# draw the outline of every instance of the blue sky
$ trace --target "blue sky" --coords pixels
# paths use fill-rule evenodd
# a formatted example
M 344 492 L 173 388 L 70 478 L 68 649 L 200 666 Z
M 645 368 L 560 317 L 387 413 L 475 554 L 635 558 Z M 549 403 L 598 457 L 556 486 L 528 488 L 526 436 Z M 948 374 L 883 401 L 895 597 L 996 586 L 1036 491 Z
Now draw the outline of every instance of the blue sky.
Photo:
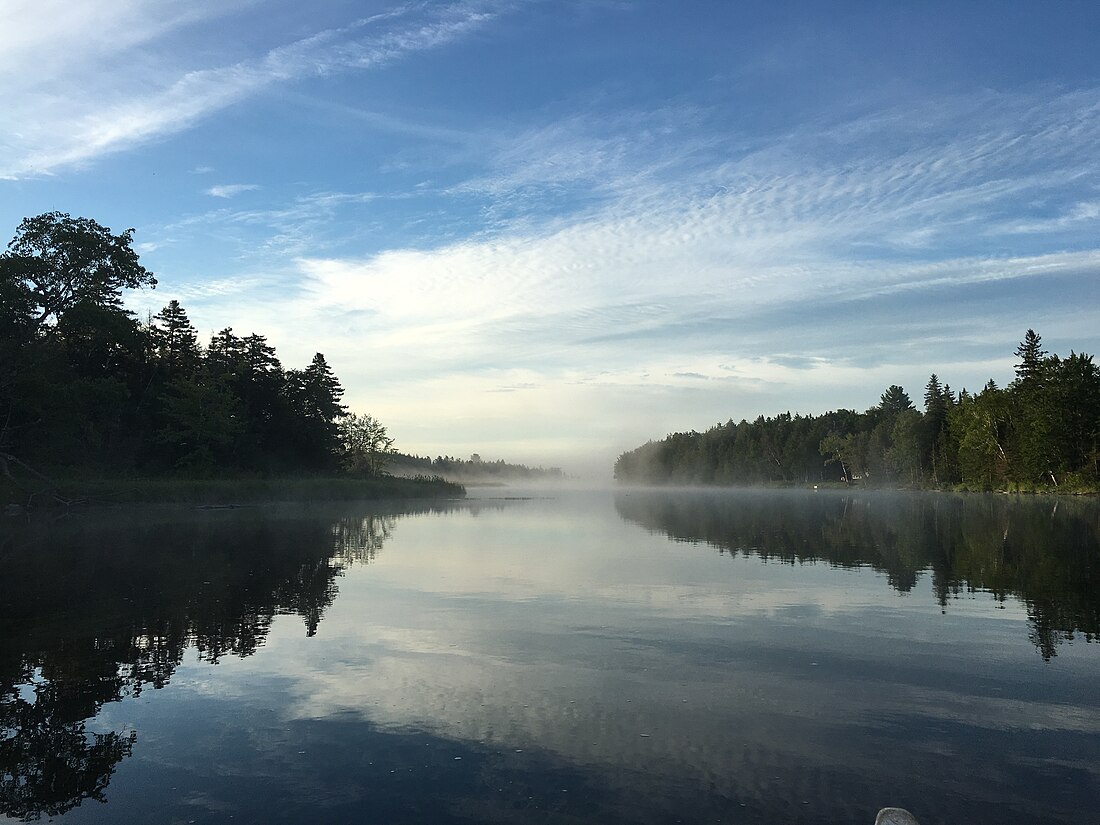
M 1100 12 L 1096 3 L 808 3 L 479 0 L 449 3 L 108 0 L 6 0 L 0 7 L 0 223 L 10 235 L 22 217 L 56 209 L 135 231 L 136 246 L 161 285 L 127 298 L 143 316 L 178 298 L 205 339 L 222 327 L 268 335 L 286 366 L 302 366 L 321 350 L 342 380 L 351 408 L 380 417 L 407 452 L 497 457 L 607 475 L 615 455 L 652 437 L 760 414 L 871 407 L 888 384 L 901 383 L 916 400 L 933 370 L 955 388 L 1011 379 L 1015 345 L 1032 326 L 1052 352 L 1097 351 L 1100 340 Z

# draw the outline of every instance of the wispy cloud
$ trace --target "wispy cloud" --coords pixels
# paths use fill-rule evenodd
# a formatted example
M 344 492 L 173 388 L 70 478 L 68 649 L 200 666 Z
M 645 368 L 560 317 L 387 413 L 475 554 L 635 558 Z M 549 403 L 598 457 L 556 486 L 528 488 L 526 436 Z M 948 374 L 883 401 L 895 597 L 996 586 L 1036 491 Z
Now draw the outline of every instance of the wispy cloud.
M 919 381 L 931 356 L 954 382 L 977 386 L 1006 363 L 990 353 L 1010 351 L 1017 319 L 983 305 L 980 318 L 964 322 L 967 301 L 936 296 L 1023 295 L 1037 279 L 1092 283 L 1100 278 L 1100 253 L 1091 230 L 1089 188 L 1100 168 L 1088 149 L 1100 141 L 1100 91 L 1064 95 L 996 96 L 939 104 L 938 112 L 915 111 L 910 118 L 929 133 L 906 139 L 908 117 L 880 115 L 851 123 L 810 124 L 767 145 L 707 163 L 656 142 L 632 155 L 617 150 L 623 135 L 601 123 L 586 133 L 580 120 L 561 128 L 525 132 L 487 162 L 488 172 L 450 190 L 452 196 L 507 200 L 513 192 L 552 192 L 573 186 L 589 195 L 557 215 L 543 216 L 537 203 L 513 202 L 515 219 L 501 222 L 486 214 L 484 229 L 456 242 L 421 249 L 397 248 L 362 257 L 299 255 L 295 263 L 305 283 L 293 297 L 296 328 L 313 327 L 315 339 L 347 372 L 351 384 L 371 385 L 379 406 L 399 418 L 416 414 L 401 397 L 415 380 L 440 392 L 496 393 L 495 409 L 518 415 L 530 405 L 583 394 L 577 413 L 591 419 L 593 405 L 612 411 L 627 393 L 643 393 L 654 409 L 665 409 L 660 393 L 706 392 L 698 406 L 726 410 L 704 420 L 738 413 L 731 392 L 764 412 L 769 399 L 797 410 L 851 402 L 852 387 L 876 396 L 888 383 Z M 989 245 L 1007 214 L 1057 201 L 1072 220 L 1056 241 L 1036 236 L 1032 247 Z M 583 179 L 586 152 L 606 177 L 597 188 Z M 369 325 L 333 323 L 342 313 L 371 312 Z M 357 377 L 358 352 L 387 352 Z M 449 396 L 449 408 L 458 419 L 479 409 Z M 505 405 L 499 388 L 536 385 Z M 974 340 L 972 323 L 984 324 L 981 343 Z M 325 204 L 339 212 L 339 198 L 329 193 Z M 666 407 L 682 416 L 682 400 Z
M 385 196 L 370 192 L 334 192 L 322 190 L 295 197 L 291 201 L 260 204 L 247 208 L 224 206 L 185 216 L 160 226 L 145 227 L 145 231 L 158 238 L 172 238 L 174 242 L 197 242 L 197 237 L 208 237 L 213 230 L 230 245 L 236 257 L 273 264 L 307 254 L 320 254 L 331 245 L 345 245 L 356 240 L 357 232 L 375 228 L 369 221 L 358 222 L 358 231 L 337 223 L 340 216 L 346 217 L 350 209 L 362 209 L 381 199 L 388 198 L 403 199 L 403 194 Z
M 1069 230 L 1074 231 L 1081 229 L 1083 224 L 1091 224 L 1094 229 L 1100 229 L 1100 201 L 1089 201 L 1079 202 L 1060 214 L 1051 217 L 1012 221 L 993 226 L 990 230 L 992 234 L 1025 234 L 1058 233 Z
M 1090 269 L 1098 263 L 1095 250 L 1045 249 L 1033 255 L 990 255 L 976 239 L 993 224 L 989 217 L 1015 208 L 1020 199 L 1063 193 L 1070 177 L 1082 175 L 1081 151 L 1100 138 L 1100 110 L 1078 96 L 1056 100 L 1032 118 L 1028 131 L 959 132 L 935 144 L 838 160 L 813 147 L 820 135 L 795 134 L 776 147 L 685 175 L 668 159 L 647 157 L 641 170 L 619 163 L 603 197 L 566 217 L 556 216 L 522 232 L 503 231 L 430 250 L 391 250 L 362 261 L 303 258 L 301 264 L 319 296 L 338 293 L 342 300 L 382 300 L 390 314 L 411 317 L 476 315 L 492 320 L 542 312 L 551 305 L 560 313 L 617 305 L 676 304 L 683 286 L 738 313 L 787 300 L 856 299 L 888 292 L 1026 277 L 1040 271 Z M 531 176 L 505 172 L 490 183 L 483 178 L 470 183 L 504 193 L 525 188 Z M 570 142 L 547 150 L 542 157 L 583 157 L 590 141 Z M 1078 205 L 1073 216 L 1084 225 L 1092 213 Z M 918 259 L 909 254 L 915 244 L 924 249 Z M 525 168 L 540 157 L 526 152 Z M 1006 101 L 1006 108 L 1021 108 L 1020 101 Z M 558 185 L 554 179 L 542 182 L 543 189 Z M 1097 161 L 1083 162 L 1095 173 Z
M 98 87 L 86 89 L 79 74 L 69 73 L 67 65 L 57 67 L 48 83 L 39 83 L 28 93 L 28 69 L 11 73 L 0 89 L 5 101 L 5 115 L 0 115 L 0 177 L 11 179 L 52 173 L 64 166 L 83 163 L 189 127 L 203 118 L 271 86 L 335 72 L 368 70 L 457 39 L 490 22 L 506 4 L 472 0 L 443 7 L 417 6 L 371 17 L 273 48 L 264 55 L 221 66 L 182 70 L 156 60 L 154 70 L 142 78 L 120 72 L 101 74 Z M 153 54 L 143 48 L 167 29 L 191 23 L 200 15 L 178 16 L 153 25 L 160 11 L 147 3 L 118 1 L 111 5 L 118 29 L 129 15 L 135 18 L 134 34 L 119 41 L 115 56 L 126 49 L 137 49 L 143 62 L 153 61 Z M 78 31 L 70 26 L 59 33 L 24 22 L 31 15 L 44 19 L 40 8 L 21 3 L 8 13 L 33 40 L 44 45 Z M 67 3 L 59 19 L 70 16 Z M 108 44 L 101 44 L 97 54 L 105 52 Z
M 625 446 L 668 430 L 788 408 L 805 412 L 874 400 L 887 384 L 924 382 L 930 363 L 957 387 L 1010 373 L 1012 338 L 1042 320 L 1027 297 L 1036 284 L 1094 284 L 1100 277 L 1095 180 L 1100 176 L 1100 89 L 1062 93 L 1046 90 L 911 103 L 853 119 L 823 120 L 750 141 L 698 105 L 604 115 L 596 106 L 482 140 L 478 157 L 460 132 L 400 121 L 389 125 L 460 145 L 477 170 L 458 182 L 394 192 L 317 191 L 252 209 L 220 207 L 163 229 L 171 238 L 212 228 L 238 239 L 253 284 L 246 316 L 203 321 L 204 328 L 227 321 L 268 334 L 288 363 L 303 363 L 315 348 L 324 351 L 349 388 L 368 388 L 370 409 L 388 420 L 413 421 L 445 397 L 444 420 L 549 461 L 556 443 Z M 366 252 L 365 232 L 394 237 L 379 210 L 399 198 L 409 207 L 404 218 L 429 217 L 438 239 Z M 1075 328 L 1086 332 L 1074 346 L 1095 349 L 1100 307 L 1077 306 Z M 442 241 L 440 217 L 459 205 L 475 215 L 457 236 Z M 191 292 L 212 311 L 221 292 L 214 288 Z M 409 448 L 436 450 L 429 436 Z M 696 419 L 684 421 L 686 398 Z M 331 65 L 352 65 L 346 54 Z
M 232 14 L 255 4 L 255 0 L 197 0 L 184 4 L 165 4 L 156 0 L 98 0 L 93 4 L 76 4 L 62 0 L 7 0 L 0 8 L 0 76 L 22 84 L 25 90 L 41 90 L 54 80 L 66 81 L 89 67 L 107 63 L 126 51 L 147 46 L 173 31 Z
M 810 351 L 792 352 L 824 377 L 839 364 L 836 354 L 858 339 L 874 361 L 889 357 L 874 339 L 883 329 L 872 307 L 992 285 L 1024 284 L 1037 278 L 1091 279 L 1100 275 L 1090 185 L 1100 169 L 1089 148 L 1100 142 L 1100 91 L 1065 94 L 991 95 L 925 104 L 846 121 L 813 124 L 749 147 L 735 134 L 724 145 L 701 111 L 572 116 L 563 122 L 499 137 L 486 149 L 485 172 L 444 191 L 394 194 L 316 192 L 281 206 L 195 215 L 197 223 L 264 233 L 264 241 L 249 240 L 254 252 L 268 245 L 282 260 L 291 255 L 303 285 L 286 296 L 294 313 L 272 308 L 272 324 L 315 325 L 317 338 L 333 352 L 379 346 L 392 353 L 393 379 L 410 367 L 459 374 L 490 366 L 586 379 L 602 368 L 628 382 L 640 375 L 696 374 L 728 379 L 721 366 L 758 355 L 763 335 L 778 354 L 791 351 L 784 339 L 796 333 Z M 328 230 L 349 212 L 391 197 L 423 198 L 422 210 L 439 210 L 441 198 L 482 198 L 490 208 L 461 240 L 418 248 L 393 248 L 365 256 L 323 252 Z M 989 245 L 990 236 L 1005 232 L 1005 215 L 1018 215 L 1032 203 L 1061 208 L 1066 230 L 1053 242 L 1039 236 L 1027 247 Z M 845 305 L 858 320 L 837 337 L 813 319 Z M 894 357 L 929 339 L 933 316 L 894 341 Z M 747 368 L 746 377 L 798 382 L 775 360 Z M 549 216 L 538 200 L 565 191 L 576 195 Z M 332 324 L 332 318 L 370 312 L 370 326 Z M 935 341 L 966 332 L 934 326 Z M 501 201 L 509 204 L 509 219 L 498 220 Z
M 259 190 L 261 187 L 256 184 L 223 184 L 212 186 L 203 192 L 209 196 L 228 199 L 244 192 Z

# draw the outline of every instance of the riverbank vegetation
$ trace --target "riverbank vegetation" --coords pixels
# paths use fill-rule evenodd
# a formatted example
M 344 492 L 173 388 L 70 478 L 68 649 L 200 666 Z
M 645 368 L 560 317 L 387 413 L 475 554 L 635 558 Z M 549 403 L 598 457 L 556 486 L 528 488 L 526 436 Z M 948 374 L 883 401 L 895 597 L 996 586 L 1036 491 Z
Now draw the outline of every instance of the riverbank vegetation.
M 1090 355 L 1072 352 L 1065 358 L 1043 351 L 1040 336 L 1030 329 L 1016 351 L 1015 379 L 1003 389 L 990 380 L 980 392 L 954 391 L 933 373 L 924 389 L 923 410 L 917 410 L 905 390 L 895 384 L 882 393 L 880 403 L 862 413 L 844 409 L 813 416 L 785 414 L 717 425 L 705 432 L 675 433 L 622 454 L 615 464 L 615 477 L 619 482 L 650 484 L 792 485 L 831 483 L 851 485 L 1073 493 L 1100 491 L 1100 372 Z
M 123 289 L 154 289 L 158 281 L 139 261 L 132 245 L 132 229 L 117 235 L 92 220 L 55 212 L 24 220 L 0 259 L 0 502 L 24 504 L 93 499 L 194 501 L 253 500 L 262 495 L 297 498 L 456 495 L 460 487 L 429 480 L 392 479 L 384 473 L 394 447 L 384 425 L 370 415 L 353 413 L 342 403 L 343 387 L 321 352 L 302 368 L 285 368 L 272 345 L 261 334 L 240 335 L 227 326 L 202 345 L 184 307 L 174 299 L 144 322 L 123 306 Z
M 555 482 L 563 480 L 564 475 L 560 467 L 531 467 L 526 465 L 509 463 L 502 460 L 485 460 L 478 454 L 473 454 L 468 460 L 449 456 L 426 457 L 397 453 L 390 457 L 390 470 L 394 475 L 412 477 L 423 475 L 438 477 L 459 483 L 489 485 L 505 485 L 511 483 L 532 483 Z

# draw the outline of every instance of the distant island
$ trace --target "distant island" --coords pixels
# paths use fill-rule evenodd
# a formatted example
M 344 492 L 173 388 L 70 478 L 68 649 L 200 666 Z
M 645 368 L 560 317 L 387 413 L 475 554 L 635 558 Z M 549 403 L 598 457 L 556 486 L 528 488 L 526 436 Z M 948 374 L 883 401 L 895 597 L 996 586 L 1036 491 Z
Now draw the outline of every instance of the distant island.
M 716 425 L 704 432 L 674 433 L 619 455 L 613 471 L 618 482 L 639 484 L 778 485 L 830 484 L 988 491 L 1090 493 L 1100 492 L 1100 372 L 1091 355 L 1071 352 L 1065 359 L 1042 350 L 1041 337 L 1030 328 L 1016 350 L 1015 380 L 1002 389 L 991 379 L 979 393 L 955 392 L 933 373 L 925 386 L 923 412 L 916 409 L 902 386 L 892 385 L 883 392 L 879 404 L 861 413 L 846 408 L 814 416 L 784 414 Z
M 485 460 L 478 454 L 473 454 L 468 460 L 446 456 L 438 456 L 434 459 L 396 452 L 389 457 L 388 471 L 398 477 L 415 477 L 419 475 L 426 475 L 464 484 L 499 484 L 561 481 L 564 477 L 562 469 L 557 467 L 547 468 L 508 463 L 503 460 Z
M 122 305 L 123 289 L 155 288 L 158 280 L 140 262 L 132 244 L 133 229 L 118 234 L 90 219 L 52 212 L 23 220 L 0 259 L 0 504 L 17 507 L 92 501 L 180 501 L 209 504 L 268 499 L 427 497 L 463 495 L 462 487 L 441 478 L 396 478 L 385 471 L 395 448 L 385 426 L 371 415 L 351 412 L 342 402 L 344 388 L 320 352 L 304 368 L 285 368 L 263 334 L 239 335 L 226 326 L 203 347 L 185 309 L 174 299 L 144 322 Z

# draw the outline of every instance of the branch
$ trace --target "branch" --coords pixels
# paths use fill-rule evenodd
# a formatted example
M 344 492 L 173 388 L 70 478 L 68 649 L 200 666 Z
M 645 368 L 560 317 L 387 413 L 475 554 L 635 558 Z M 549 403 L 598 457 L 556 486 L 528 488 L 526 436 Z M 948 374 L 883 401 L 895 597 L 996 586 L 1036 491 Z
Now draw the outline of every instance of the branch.
M 0 472 L 18 489 L 27 494 L 27 506 L 29 507 L 35 496 L 45 492 L 49 494 L 53 500 L 66 506 L 82 503 L 83 499 L 71 499 L 61 494 L 58 485 L 48 477 L 10 453 L 0 451 Z M 47 485 L 43 491 L 31 491 L 18 480 L 10 471 L 13 464 L 21 468 Z

